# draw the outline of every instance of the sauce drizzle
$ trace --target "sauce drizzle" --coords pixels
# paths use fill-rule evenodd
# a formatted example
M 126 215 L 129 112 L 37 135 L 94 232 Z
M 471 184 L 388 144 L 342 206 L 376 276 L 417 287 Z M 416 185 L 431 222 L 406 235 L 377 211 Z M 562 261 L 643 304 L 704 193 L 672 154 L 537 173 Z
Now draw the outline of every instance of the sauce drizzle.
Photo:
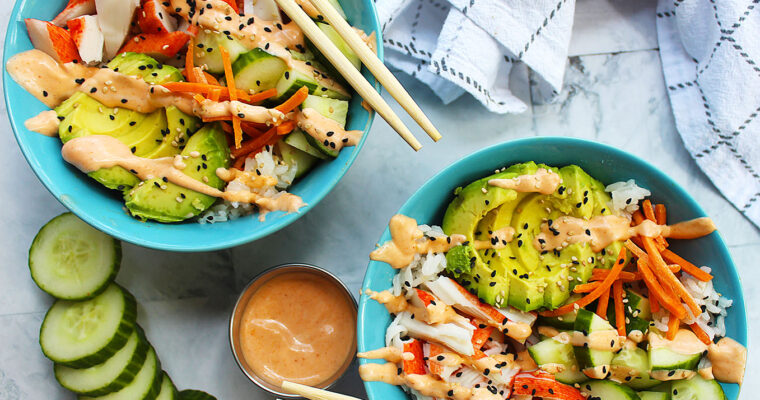
M 561 177 L 553 171 L 548 170 L 544 168 L 538 168 L 535 174 L 521 175 L 513 178 L 497 179 L 490 179 L 487 185 L 508 189 L 512 189 L 518 192 L 535 192 L 546 195 L 550 194 L 557 190 L 562 181 Z

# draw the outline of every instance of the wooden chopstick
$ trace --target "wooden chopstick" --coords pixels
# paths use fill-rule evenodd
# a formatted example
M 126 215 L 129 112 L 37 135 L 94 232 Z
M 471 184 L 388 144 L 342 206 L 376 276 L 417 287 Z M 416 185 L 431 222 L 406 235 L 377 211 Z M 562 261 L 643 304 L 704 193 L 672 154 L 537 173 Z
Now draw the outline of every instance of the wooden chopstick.
M 371 107 L 417 152 L 422 146 L 382 97 L 330 40 L 317 26 L 305 12 L 292 0 L 275 0 L 281 9 L 302 29 L 304 33 L 346 80 Z
M 356 32 L 327 0 L 311 0 L 312 3 L 361 60 L 364 64 L 392 96 L 423 129 L 435 142 L 442 138 L 440 133 L 396 78 L 360 37 Z
M 283 381 L 281 387 L 285 390 L 291 393 L 302 396 L 308 399 L 315 400 L 361 400 L 357 398 L 328 391 L 307 386 L 287 381 Z

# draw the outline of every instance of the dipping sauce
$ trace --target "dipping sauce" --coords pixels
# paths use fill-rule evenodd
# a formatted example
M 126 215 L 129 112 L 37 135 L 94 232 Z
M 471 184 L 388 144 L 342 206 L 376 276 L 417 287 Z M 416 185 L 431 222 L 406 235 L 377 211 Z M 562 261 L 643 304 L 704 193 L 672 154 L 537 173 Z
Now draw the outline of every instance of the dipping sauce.
M 247 301 L 239 324 L 240 348 L 245 362 L 254 374 L 272 385 L 279 387 L 284 380 L 311 386 L 324 387 L 340 377 L 353 357 L 355 350 L 355 336 L 356 308 L 350 296 L 340 284 L 316 272 L 295 271 L 280 273 L 262 283 Z

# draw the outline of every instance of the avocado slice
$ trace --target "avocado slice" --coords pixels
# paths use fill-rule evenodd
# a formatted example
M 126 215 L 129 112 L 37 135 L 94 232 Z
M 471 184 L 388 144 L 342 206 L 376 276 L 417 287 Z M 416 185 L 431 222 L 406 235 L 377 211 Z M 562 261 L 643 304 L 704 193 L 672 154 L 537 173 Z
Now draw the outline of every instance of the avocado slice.
M 132 76 L 136 75 L 141 77 L 147 82 L 153 84 L 160 84 L 170 82 L 184 81 L 184 78 L 179 70 L 172 66 L 163 64 L 146 54 L 130 52 L 126 52 L 118 55 L 108 63 L 107 67 L 125 75 Z
M 202 124 L 201 120 L 194 116 L 184 113 L 175 106 L 170 106 L 165 109 L 167 124 L 167 129 L 163 131 L 159 144 L 153 151 L 146 153 L 143 157 L 152 159 L 173 156 L 179 153 L 185 146 L 187 140 L 200 128 Z
M 125 193 L 125 204 L 130 213 L 137 218 L 154 220 L 161 222 L 178 222 L 198 215 L 215 203 L 217 199 L 211 196 L 205 195 L 162 180 L 163 176 L 143 182 Z M 216 169 L 229 167 L 230 160 L 229 151 L 224 133 L 219 124 L 207 124 L 193 135 L 188 141 L 181 155 L 189 157 L 184 160 L 186 165 L 183 172 L 189 176 L 210 186 L 221 190 L 226 183 L 216 175 Z M 190 155 L 195 152 L 201 153 L 197 158 Z M 204 176 L 208 181 L 204 182 Z

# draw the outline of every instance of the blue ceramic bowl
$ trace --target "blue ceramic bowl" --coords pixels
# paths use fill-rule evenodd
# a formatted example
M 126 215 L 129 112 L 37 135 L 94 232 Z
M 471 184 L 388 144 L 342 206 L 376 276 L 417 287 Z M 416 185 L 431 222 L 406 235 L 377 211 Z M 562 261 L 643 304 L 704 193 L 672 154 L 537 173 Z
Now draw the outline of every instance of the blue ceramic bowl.
M 114 192 L 106 189 L 64 161 L 60 154 L 61 140 L 28 131 L 23 122 L 48 108 L 14 82 L 6 71 L 3 76 L 6 105 L 15 136 L 24 156 L 39 179 L 62 204 L 92 226 L 116 238 L 142 246 L 171 251 L 203 251 L 227 248 L 262 238 L 290 224 L 319 203 L 347 172 L 365 143 L 373 118 L 361 105 L 361 99 L 356 95 L 351 102 L 347 128 L 364 131 L 364 136 L 357 146 L 342 151 L 337 159 L 322 163 L 291 187 L 289 191 L 302 197 L 307 204 L 297 213 L 275 212 L 268 214 L 264 222 L 260 222 L 256 215 L 222 223 L 202 225 L 194 222 L 171 224 L 138 221 L 126 214 L 121 196 Z M 11 15 L 4 46 L 3 65 L 15 54 L 32 48 L 24 23 L 24 18 L 51 19 L 65 6 L 67 0 L 18 0 Z M 351 24 L 368 32 L 376 32 L 379 57 L 383 57 L 381 32 L 373 0 L 340 0 Z M 365 68 L 364 75 L 379 91 L 379 86 Z
M 495 169 L 521 162 L 533 161 L 555 166 L 576 164 L 605 184 L 631 179 L 635 179 L 636 183 L 652 192 L 652 200 L 668 206 L 668 218 L 674 222 L 705 216 L 704 212 L 688 193 L 666 175 L 647 163 L 630 154 L 602 144 L 577 139 L 553 137 L 540 137 L 510 141 L 481 150 L 457 162 L 440 172 L 419 189 L 400 209 L 398 213 L 414 218 L 420 223 L 440 225 L 447 206 L 452 199 L 454 189 L 491 174 Z M 745 309 L 740 281 L 728 251 L 718 232 L 699 239 L 687 241 L 673 241 L 672 247 L 684 257 L 713 269 L 715 287 L 721 294 L 734 301 L 726 319 L 727 335 L 746 346 L 747 340 L 747 330 Z M 385 307 L 363 295 L 359 303 L 358 328 L 358 348 L 360 352 L 383 347 L 386 328 L 392 320 Z M 384 263 L 372 261 L 368 267 L 362 288 L 378 291 L 389 289 L 396 270 Z M 380 382 L 366 382 L 365 386 L 370 400 L 402 400 L 407 398 L 400 388 Z M 728 399 L 737 399 L 740 387 L 735 384 L 723 384 Z M 391 239 L 387 228 L 378 243 L 383 243 Z M 362 364 L 373 361 L 361 360 Z

